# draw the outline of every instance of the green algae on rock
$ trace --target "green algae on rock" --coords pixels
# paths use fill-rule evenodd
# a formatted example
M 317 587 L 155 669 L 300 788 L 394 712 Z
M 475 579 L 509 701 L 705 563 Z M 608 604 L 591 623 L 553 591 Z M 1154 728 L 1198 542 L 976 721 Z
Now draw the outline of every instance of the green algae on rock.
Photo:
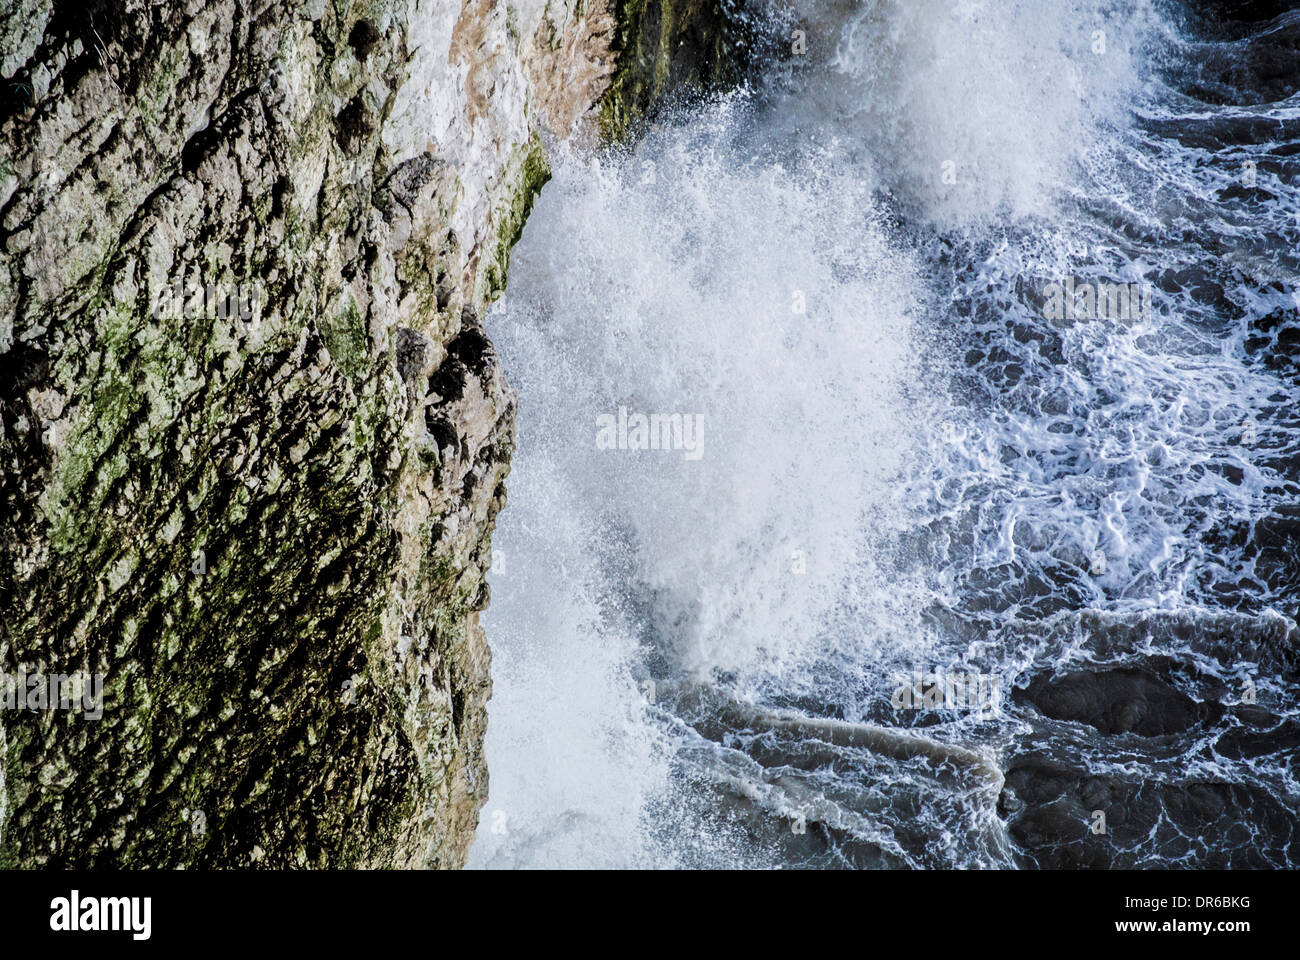
M 605 143 L 620 143 L 633 136 L 642 122 L 653 117 L 656 106 L 683 95 L 696 94 L 733 85 L 739 80 L 751 46 L 748 29 L 734 13 L 735 5 L 721 0 L 614 0 L 617 28 L 612 46 L 619 56 L 610 86 L 601 103 L 599 118 L 601 137 Z
M 509 252 L 548 173 L 534 101 L 567 118 L 588 112 L 603 87 L 605 44 L 573 2 L 441 5 L 389 1 L 245 5 L 213 0 L 177 7 L 132 0 L 73 13 L 69 5 L 27 1 L 5 11 L 0 67 L 5 90 L 30 92 L 0 102 L 0 627 L 0 669 L 103 675 L 103 718 L 63 710 L 0 711 L 0 865 L 10 867 L 245 867 L 460 866 L 488 787 L 482 742 L 490 687 L 487 646 L 479 626 L 492 532 L 513 450 L 515 405 L 479 319 L 504 286 Z M 256 313 L 159 308 L 177 286 L 254 289 Z M 595 77 L 571 103 L 560 63 Z

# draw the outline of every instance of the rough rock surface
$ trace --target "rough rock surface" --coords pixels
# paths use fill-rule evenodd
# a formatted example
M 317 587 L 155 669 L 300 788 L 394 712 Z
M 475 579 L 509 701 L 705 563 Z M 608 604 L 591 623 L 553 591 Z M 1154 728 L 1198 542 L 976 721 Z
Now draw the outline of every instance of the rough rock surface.
M 678 99 L 737 83 L 745 73 L 760 34 L 744 14 L 740 0 L 613 0 L 616 24 L 611 46 L 616 56 L 616 69 L 600 108 L 600 131 L 606 142 L 622 141 L 645 120 L 653 120 L 658 107 Z
M 601 3 L 377 0 L 16 1 L 0 14 L 0 671 L 104 675 L 102 720 L 71 710 L 0 711 L 0 866 L 460 866 L 488 788 L 482 743 L 490 685 L 488 649 L 479 627 L 493 520 L 504 503 L 516 408 L 478 318 L 504 285 L 509 251 L 548 172 L 542 138 L 586 116 L 608 82 L 613 19 Z

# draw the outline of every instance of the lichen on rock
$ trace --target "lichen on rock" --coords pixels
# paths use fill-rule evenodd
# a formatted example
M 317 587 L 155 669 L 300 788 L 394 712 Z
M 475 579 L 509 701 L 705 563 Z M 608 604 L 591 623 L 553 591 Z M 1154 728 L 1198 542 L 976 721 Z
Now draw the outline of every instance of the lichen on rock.
M 488 646 L 476 618 L 486 603 L 492 525 L 505 500 L 516 407 L 480 320 L 505 285 L 510 252 L 549 173 L 545 141 L 596 126 L 598 103 L 614 72 L 618 12 L 600 0 L 266 2 L 204 0 L 186 5 L 20 0 L 0 16 L 0 672 L 103 676 L 103 717 L 61 709 L 0 710 L 0 867 L 454 867 L 463 864 L 488 787 L 482 744 L 490 686 Z
M 516 407 L 479 320 L 504 285 L 509 253 L 547 171 L 540 133 L 552 112 L 571 124 L 599 95 L 607 50 L 573 4 L 245 3 L 210 0 L 186 5 L 20 2 L 2 15 L 0 127 L 0 513 L 0 670 L 48 674 L 83 672 L 104 676 L 102 719 L 69 710 L 0 711 L 0 865 L 236 867 L 458 866 L 464 861 L 488 782 L 481 746 L 490 688 L 487 647 L 479 625 L 493 520 L 504 503 Z M 222 307 L 230 290 L 257 304 L 251 316 Z M 565 102 L 575 64 L 594 80 Z

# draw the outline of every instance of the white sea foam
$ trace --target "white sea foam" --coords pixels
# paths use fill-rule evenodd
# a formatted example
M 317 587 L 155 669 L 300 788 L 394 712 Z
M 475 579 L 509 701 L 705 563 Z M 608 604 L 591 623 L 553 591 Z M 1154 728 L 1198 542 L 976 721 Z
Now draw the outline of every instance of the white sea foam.
M 706 678 L 717 670 L 781 675 L 826 653 L 817 643 L 847 584 L 862 575 L 871 526 L 887 523 L 892 510 L 888 481 L 898 470 L 912 429 L 900 391 L 915 359 L 909 316 L 917 283 L 908 254 L 886 247 L 865 186 L 827 154 L 799 161 L 798 169 L 750 159 L 728 140 L 738 122 L 735 106 L 697 117 L 693 132 L 667 131 L 626 163 L 563 157 L 533 216 L 533 232 L 516 253 L 508 306 L 490 318 L 491 333 L 521 394 L 520 440 L 509 498 L 495 541 L 507 560 L 485 623 L 497 652 L 488 751 L 494 758 L 491 808 L 510 809 L 520 831 L 572 821 L 573 832 L 534 843 L 566 861 L 607 863 L 610 853 L 592 837 L 620 836 L 624 858 L 643 858 L 629 819 L 665 776 L 663 744 L 632 669 L 651 646 L 682 675 Z M 661 456 L 655 451 L 597 449 L 592 439 L 597 416 L 618 407 L 702 415 L 706 440 L 698 459 Z M 513 862 L 513 834 L 492 834 L 486 819 L 475 860 Z
M 1195 497 L 1214 499 L 1227 516 L 1248 512 L 1264 495 L 1268 479 L 1243 452 L 1240 484 L 1211 468 L 1224 457 L 1226 431 L 1264 403 L 1271 382 L 1200 332 L 1196 304 L 1184 294 L 1157 291 L 1153 316 L 1050 325 L 1018 289 L 1068 277 L 1136 284 L 1160 261 L 1105 233 L 1088 204 L 1105 198 L 1127 219 L 1158 223 L 1168 194 L 1197 180 L 1195 169 L 1127 157 L 1145 147 L 1127 117 L 1152 80 L 1137 55 L 1159 27 L 1148 4 L 1055 0 L 958 4 L 891 2 L 813 5 L 795 13 L 808 32 L 809 60 L 791 70 L 787 94 L 758 102 L 737 96 L 655 130 L 631 157 L 594 159 L 561 153 L 513 259 L 507 303 L 491 312 L 487 326 L 520 397 L 518 450 L 494 544 L 504 559 L 484 622 L 495 654 L 487 750 L 493 785 L 470 862 L 478 866 L 652 866 L 781 862 L 777 852 L 745 850 L 744 829 L 676 808 L 694 769 L 779 818 L 803 804 L 899 863 L 1004 864 L 1001 833 L 989 808 L 921 784 L 928 850 L 907 849 L 880 785 L 895 774 L 866 759 L 855 784 L 795 763 L 779 785 L 740 751 L 751 743 L 704 740 L 656 701 L 654 683 L 722 685 L 739 700 L 808 698 L 859 720 L 889 697 L 888 669 L 967 656 L 1008 681 L 1036 655 L 1022 643 L 995 650 L 985 630 L 939 635 L 933 609 L 957 609 L 976 592 L 1004 618 L 1083 605 L 1135 610 L 1186 605 L 1199 573 L 1227 561 L 1201 542 Z M 706 440 L 698 460 L 652 450 L 596 449 L 596 418 L 617 409 L 702 415 Z M 1003 356 L 967 376 L 961 358 L 988 332 Z M 1229 294 L 1254 315 L 1277 306 L 1243 287 Z M 886 217 L 901 212 L 923 230 L 902 231 Z M 942 183 L 946 161 L 955 161 L 956 184 Z M 1007 332 L 1017 322 L 1040 339 Z

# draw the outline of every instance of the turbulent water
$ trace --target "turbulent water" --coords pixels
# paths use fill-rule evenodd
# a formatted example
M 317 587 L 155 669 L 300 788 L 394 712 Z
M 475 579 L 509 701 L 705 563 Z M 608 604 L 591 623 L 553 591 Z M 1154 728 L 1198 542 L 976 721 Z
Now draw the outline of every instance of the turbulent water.
M 519 446 L 494 545 L 493 602 L 484 619 L 495 662 L 487 752 L 492 786 L 470 863 L 483 867 L 860 866 L 1297 866 L 1300 661 L 1295 625 L 1300 567 L 1300 430 L 1295 391 L 1300 343 L 1300 11 L 1234 24 L 1218 8 L 1125 0 L 819 2 L 764 15 L 790 49 L 758 71 L 747 89 L 663 120 L 628 153 L 560 156 L 514 256 L 508 295 L 487 322 L 519 397 Z M 978 697 L 930 700 L 942 678 L 981 678 Z M 655 417 L 667 449 L 637 449 L 639 416 Z

